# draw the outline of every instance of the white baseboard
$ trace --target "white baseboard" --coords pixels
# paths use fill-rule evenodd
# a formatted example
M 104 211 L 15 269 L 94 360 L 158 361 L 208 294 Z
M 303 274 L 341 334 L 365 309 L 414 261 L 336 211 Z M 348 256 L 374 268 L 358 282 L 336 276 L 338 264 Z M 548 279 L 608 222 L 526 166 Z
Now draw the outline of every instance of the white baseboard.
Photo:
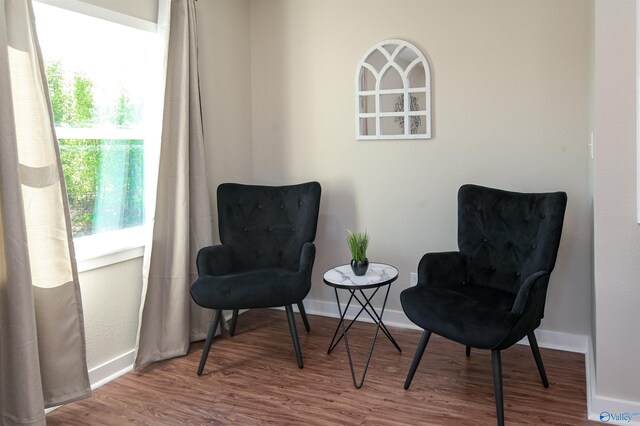
M 588 419 L 607 424 L 640 426 L 640 402 L 624 400 L 598 395 L 596 386 L 595 361 L 592 342 L 589 337 L 588 344 L 588 350 L 585 356 L 585 363 L 586 375 Z
M 545 348 L 585 354 L 588 352 L 588 346 L 589 336 L 572 333 L 568 333 L 550 330 L 540 329 L 536 329 L 535 333 L 539 346 Z M 517 343 L 520 344 L 529 345 L 528 339 L 525 338 Z
M 97 388 L 125 374 L 133 369 L 135 350 L 131 350 L 109 361 L 89 370 L 89 377 L 92 390 Z

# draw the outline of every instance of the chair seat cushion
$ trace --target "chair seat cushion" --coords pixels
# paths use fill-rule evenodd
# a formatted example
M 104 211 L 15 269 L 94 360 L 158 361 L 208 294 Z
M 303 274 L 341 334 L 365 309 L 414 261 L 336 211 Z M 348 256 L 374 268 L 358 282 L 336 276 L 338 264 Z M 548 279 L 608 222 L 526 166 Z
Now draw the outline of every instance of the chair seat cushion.
M 427 288 L 423 286 L 417 286 L 406 289 L 401 294 L 401 302 L 405 313 L 411 321 L 422 328 L 462 344 L 483 349 L 497 348 L 507 337 L 518 317 L 510 312 L 516 296 L 509 292 L 488 287 L 464 285 L 462 286 Z
M 196 280 L 191 287 L 191 294 L 195 302 L 202 307 L 213 309 L 243 309 L 286 306 L 302 301 L 309 291 L 310 283 L 306 272 L 295 272 L 282 268 L 264 268 L 243 272 L 231 273 L 223 276 L 203 275 Z

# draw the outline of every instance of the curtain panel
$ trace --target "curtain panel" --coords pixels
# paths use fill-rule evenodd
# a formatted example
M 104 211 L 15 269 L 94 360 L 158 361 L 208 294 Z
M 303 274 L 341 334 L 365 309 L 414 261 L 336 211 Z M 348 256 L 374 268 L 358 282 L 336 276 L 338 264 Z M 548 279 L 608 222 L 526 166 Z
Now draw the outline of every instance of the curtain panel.
M 191 299 L 189 289 L 197 275 L 195 259 L 199 248 L 212 244 L 210 201 L 207 182 L 197 56 L 196 10 L 194 0 L 172 0 L 170 7 L 165 94 L 156 202 L 151 244 L 146 247 L 143 271 L 143 291 L 135 366 L 186 354 L 191 341 L 205 339 L 212 312 L 197 306 Z
M 31 0 L 0 0 L 0 423 L 4 425 L 19 424 L 45 424 L 44 408 L 87 397 L 91 392 L 88 378 L 82 308 L 65 187 L 45 75 L 35 29 Z

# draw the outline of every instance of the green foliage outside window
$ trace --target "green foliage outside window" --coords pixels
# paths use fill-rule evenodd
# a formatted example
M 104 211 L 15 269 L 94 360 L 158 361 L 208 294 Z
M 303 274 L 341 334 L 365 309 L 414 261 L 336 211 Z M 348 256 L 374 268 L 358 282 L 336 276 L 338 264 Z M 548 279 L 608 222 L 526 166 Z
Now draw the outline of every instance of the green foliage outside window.
M 142 225 L 144 220 L 144 140 L 70 139 L 60 139 L 59 144 L 71 214 L 74 238 L 99 232 Z M 60 61 L 51 61 L 45 65 L 54 119 L 56 127 L 91 128 L 105 122 L 120 128 L 126 128 L 137 122 L 140 116 L 140 107 L 132 104 L 124 90 L 118 96 L 117 105 L 108 106 L 102 111 L 97 110 L 94 98 L 95 82 L 80 74 L 66 75 Z

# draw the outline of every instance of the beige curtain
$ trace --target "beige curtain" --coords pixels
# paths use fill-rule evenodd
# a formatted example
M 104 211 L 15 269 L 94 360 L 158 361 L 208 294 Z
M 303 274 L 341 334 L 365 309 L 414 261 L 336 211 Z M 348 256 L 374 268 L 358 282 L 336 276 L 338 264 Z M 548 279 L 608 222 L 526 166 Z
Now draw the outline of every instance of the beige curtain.
M 186 354 L 191 341 L 204 339 L 213 312 L 198 307 L 191 300 L 189 288 L 197 276 L 195 258 L 199 248 L 212 244 L 210 204 L 206 176 L 197 55 L 196 21 L 194 0 L 171 0 L 166 83 L 158 181 L 152 243 L 145 251 L 145 260 L 143 294 L 135 365 L 139 366 L 151 362 Z
M 0 291 L 0 424 L 45 424 L 44 408 L 87 397 L 90 393 L 86 356 L 82 308 L 73 248 L 66 193 L 41 57 L 38 45 L 30 0 L 0 0 Z

